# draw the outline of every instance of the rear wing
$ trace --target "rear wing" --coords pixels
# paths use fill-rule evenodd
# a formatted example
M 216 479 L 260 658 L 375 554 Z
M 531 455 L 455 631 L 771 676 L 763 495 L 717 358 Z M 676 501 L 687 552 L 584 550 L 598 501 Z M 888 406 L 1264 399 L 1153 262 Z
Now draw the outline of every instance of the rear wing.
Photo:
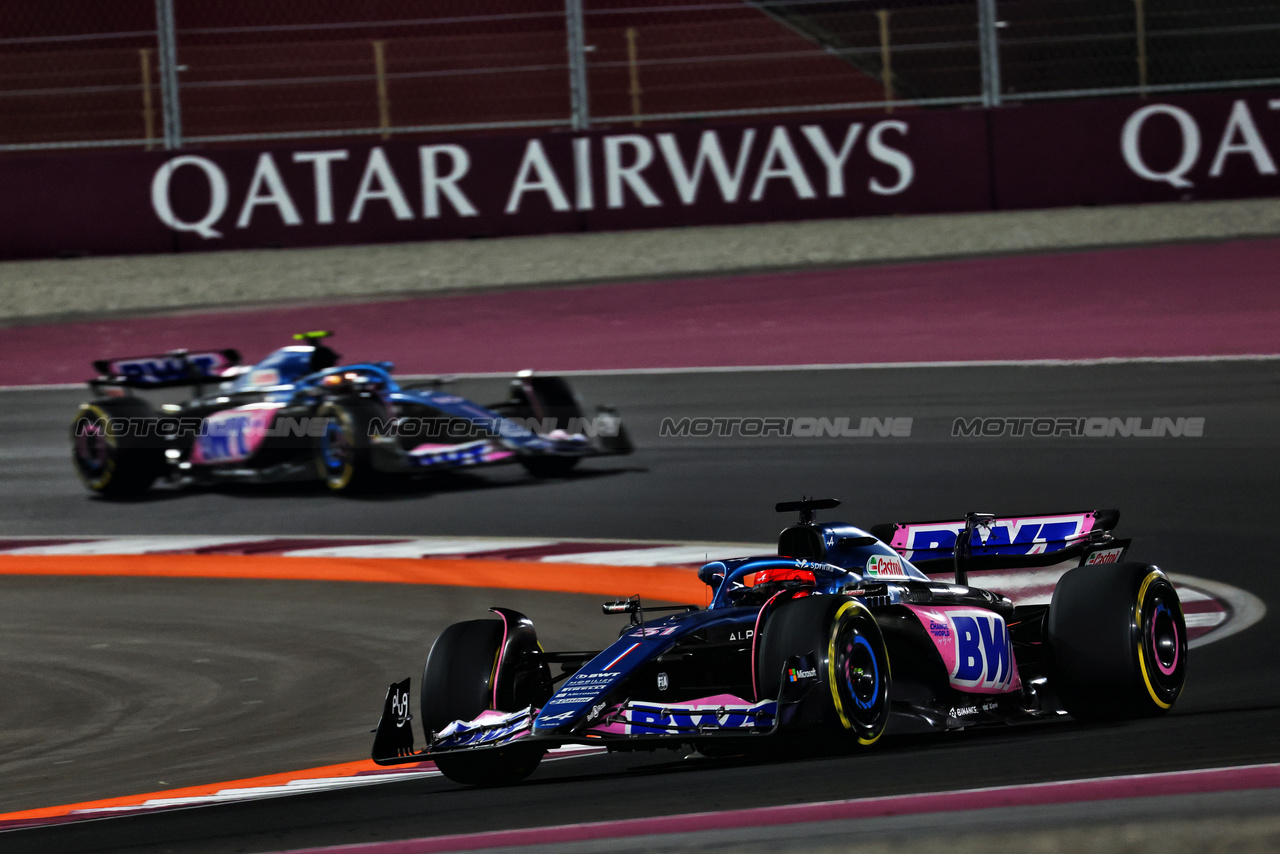
M 1084 562 L 1120 562 L 1129 540 L 1114 540 L 1110 534 L 1119 520 L 1119 511 L 1114 508 L 1078 513 L 1065 513 L 1015 517 L 990 517 L 974 514 L 979 520 L 890 523 L 873 526 L 869 531 L 927 574 L 946 572 L 956 565 L 957 541 L 965 530 L 970 530 L 968 549 L 961 548 L 965 569 L 977 571 L 1054 565 L 1075 559 Z
M 235 349 L 189 352 L 185 350 L 177 350 L 158 355 L 99 360 L 92 363 L 100 375 L 89 382 L 90 387 L 110 386 L 151 389 L 184 386 L 199 386 L 209 382 L 221 381 L 225 370 L 240 363 L 240 353 Z

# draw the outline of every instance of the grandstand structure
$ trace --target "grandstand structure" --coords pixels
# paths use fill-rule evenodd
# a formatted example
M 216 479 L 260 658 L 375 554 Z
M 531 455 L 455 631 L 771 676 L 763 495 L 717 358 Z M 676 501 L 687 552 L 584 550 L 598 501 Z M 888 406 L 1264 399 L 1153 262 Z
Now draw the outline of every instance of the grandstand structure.
M 180 144 L 208 145 L 340 135 L 450 134 L 569 126 L 573 112 L 569 81 L 575 59 L 584 69 L 591 128 L 835 110 L 924 108 L 1090 94 L 1130 94 L 1280 83 L 1280 3 L 1255 0 L 578 0 L 307 0 L 222 0 L 214 4 L 192 0 L 10 0 L 0 12 L 0 149 L 165 145 L 165 107 L 180 111 Z M 991 9 L 990 48 L 999 68 L 998 87 L 984 98 L 982 9 Z M 580 8 L 583 36 L 576 49 L 567 27 L 566 5 Z M 165 87 L 165 35 L 171 37 L 173 96 Z M 171 29 L 157 23 L 160 6 L 171 9 Z

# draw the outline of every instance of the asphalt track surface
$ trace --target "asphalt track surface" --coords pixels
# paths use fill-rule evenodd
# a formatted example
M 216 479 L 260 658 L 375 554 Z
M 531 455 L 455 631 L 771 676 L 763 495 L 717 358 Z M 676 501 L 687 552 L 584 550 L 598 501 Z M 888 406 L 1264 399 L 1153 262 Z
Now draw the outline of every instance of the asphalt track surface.
M 585 399 L 618 404 L 639 449 L 631 458 L 591 460 L 571 479 L 538 483 L 514 468 L 443 477 L 373 499 L 341 499 L 307 488 L 182 492 L 160 488 L 146 501 L 118 506 L 87 497 L 71 473 L 64 432 L 79 391 L 8 391 L 0 408 L 0 535 L 153 534 L 453 534 L 757 541 L 769 539 L 782 523 L 771 503 L 804 494 L 842 497 L 841 517 L 860 522 L 952 517 L 968 508 L 1007 513 L 1121 507 L 1121 533 L 1135 538 L 1134 555 L 1176 572 L 1225 582 L 1251 591 L 1269 605 L 1267 618 L 1245 632 L 1196 650 L 1184 699 L 1167 718 L 1100 727 L 1061 723 L 897 741 L 864 756 L 783 756 L 753 761 L 687 761 L 672 753 L 622 754 L 550 761 L 522 786 L 492 791 L 467 790 L 440 778 L 5 834 L 4 851 L 253 851 L 718 809 L 1280 760 L 1280 645 L 1276 638 L 1280 586 L 1274 567 L 1280 462 L 1280 361 L 1221 361 L 1120 365 L 737 372 L 579 377 Z M 9 810 L 277 772 L 364 757 L 386 683 L 419 672 L 428 643 L 444 625 L 500 603 L 527 610 L 549 648 L 603 645 L 617 630 L 593 597 L 355 584 L 4 578 L 0 680 L 10 698 L 0 708 L 0 799 Z M 962 438 L 950 436 L 955 417 L 1204 417 L 1201 438 Z M 909 438 L 661 438 L 661 419 L 688 417 L 912 417 Z M 498 380 L 471 380 L 457 390 L 484 400 L 501 392 Z

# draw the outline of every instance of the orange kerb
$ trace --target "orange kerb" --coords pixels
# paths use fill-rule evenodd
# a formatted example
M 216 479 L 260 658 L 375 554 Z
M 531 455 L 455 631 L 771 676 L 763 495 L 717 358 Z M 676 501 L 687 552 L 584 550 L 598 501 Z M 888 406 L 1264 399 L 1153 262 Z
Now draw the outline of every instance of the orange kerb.
M 514 589 L 613 596 L 639 595 L 646 599 L 671 602 L 704 602 L 707 590 L 692 569 L 677 567 L 635 567 L 472 559 L 443 559 L 296 557 L 256 555 L 200 555 L 176 554 L 112 555 L 8 555 L 0 555 L 0 575 L 28 575 L 214 578 L 399 583 L 484 588 Z

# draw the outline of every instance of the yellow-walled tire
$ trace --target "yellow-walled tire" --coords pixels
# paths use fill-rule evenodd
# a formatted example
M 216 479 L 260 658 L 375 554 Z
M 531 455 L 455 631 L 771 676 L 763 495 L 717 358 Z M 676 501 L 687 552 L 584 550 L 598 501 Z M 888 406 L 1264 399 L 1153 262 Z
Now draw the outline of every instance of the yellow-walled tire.
M 330 492 L 354 494 L 366 491 L 382 480 L 372 466 L 369 433 L 371 421 L 388 416 L 384 407 L 369 400 L 326 400 L 317 411 L 317 417 L 327 419 L 325 432 L 314 441 L 313 454 L 318 474 Z
M 857 600 L 844 596 L 808 595 L 777 603 L 768 613 L 758 640 L 756 668 L 759 699 L 779 697 L 784 681 L 794 678 L 786 669 L 789 658 L 813 653 L 818 684 L 809 694 L 816 706 L 806 710 L 799 723 L 842 733 L 858 746 L 867 747 L 879 741 L 889 720 L 889 698 L 892 676 L 886 644 L 872 613 Z
M 133 498 L 145 492 L 164 471 L 164 455 L 162 439 L 153 434 L 148 434 L 147 425 L 156 423 L 154 411 L 144 400 L 128 397 L 94 401 L 80 406 L 72 420 L 69 432 L 73 464 L 80 480 L 90 491 L 111 499 Z
M 1187 671 L 1187 637 L 1185 621 L 1176 589 L 1159 567 L 1137 563 L 1105 564 L 1077 567 L 1064 575 L 1055 589 L 1049 612 L 1047 639 L 1051 649 L 1053 685 L 1068 712 L 1081 720 L 1104 720 L 1157 715 L 1169 711 L 1183 691 Z

